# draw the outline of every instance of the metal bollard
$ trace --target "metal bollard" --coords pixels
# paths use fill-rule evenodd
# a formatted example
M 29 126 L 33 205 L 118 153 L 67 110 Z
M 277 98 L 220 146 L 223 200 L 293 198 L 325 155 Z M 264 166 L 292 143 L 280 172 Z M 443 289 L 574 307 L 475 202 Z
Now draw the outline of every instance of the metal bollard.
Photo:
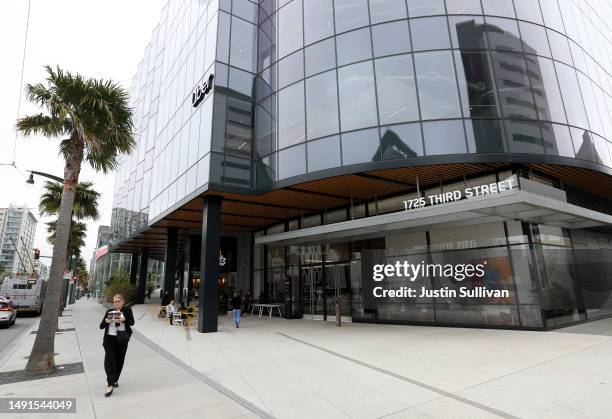
M 336 317 L 336 325 L 337 327 L 341 327 L 341 323 L 340 308 L 340 303 L 338 302 L 337 301 L 335 305 Z

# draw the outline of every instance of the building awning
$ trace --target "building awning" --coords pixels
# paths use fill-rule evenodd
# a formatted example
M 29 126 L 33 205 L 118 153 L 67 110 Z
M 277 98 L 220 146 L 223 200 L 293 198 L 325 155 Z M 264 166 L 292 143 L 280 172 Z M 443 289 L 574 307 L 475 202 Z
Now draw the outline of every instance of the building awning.
M 494 194 L 420 208 L 297 230 L 264 236 L 254 238 L 256 245 L 270 244 L 287 245 L 335 242 L 379 237 L 392 232 L 396 233 L 421 231 L 434 228 L 440 229 L 508 220 L 521 220 L 572 229 L 612 225 L 612 216 L 567 203 L 566 197 L 563 191 L 521 178 L 521 187 Z

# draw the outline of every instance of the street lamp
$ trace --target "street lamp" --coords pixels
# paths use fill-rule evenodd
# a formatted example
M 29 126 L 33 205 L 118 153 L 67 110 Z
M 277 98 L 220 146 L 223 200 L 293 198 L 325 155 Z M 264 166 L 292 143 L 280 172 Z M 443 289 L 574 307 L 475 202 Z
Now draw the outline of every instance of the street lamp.
M 34 180 L 34 174 L 45 177 L 51 179 L 60 183 L 64 183 L 64 179 L 60 177 L 42 172 L 35 171 L 31 170 L 29 170 L 30 174 L 26 182 L 28 184 L 32 185 L 35 183 Z

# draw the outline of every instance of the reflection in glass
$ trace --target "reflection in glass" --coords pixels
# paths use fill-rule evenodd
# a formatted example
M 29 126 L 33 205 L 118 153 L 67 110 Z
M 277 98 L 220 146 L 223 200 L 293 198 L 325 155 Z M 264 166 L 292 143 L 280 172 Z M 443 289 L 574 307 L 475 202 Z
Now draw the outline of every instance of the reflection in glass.
M 343 166 L 352 164 L 376 161 L 380 161 L 380 150 L 378 130 L 375 128 L 342 134 L 341 138 L 342 144 L 342 162 Z
M 555 31 L 547 30 L 548 37 L 550 42 L 550 46 L 552 51 L 552 57 L 556 60 L 561 61 L 567 64 L 572 65 L 573 61 L 568 42 L 568 39 L 563 35 Z
M 538 122 L 534 121 L 518 121 L 506 120 L 505 123 L 507 131 L 509 136 L 510 150 L 513 153 L 519 153 L 542 154 L 544 153 L 543 141 Z
M 512 0 L 482 0 L 485 15 L 498 16 L 508 17 L 511 18 L 515 18 L 514 9 Z
M 336 71 L 331 71 L 310 78 L 306 80 L 306 107 L 308 134 L 308 139 L 316 138 L 338 132 L 338 105 L 337 98 Z
M 506 151 L 504 131 L 500 120 L 493 120 L 466 119 L 465 123 L 468 145 L 468 149 L 470 153 L 502 153 Z
M 515 9 L 517 14 L 517 19 L 524 20 L 534 22 L 541 24 L 543 24 L 542 16 L 540 10 L 537 3 L 532 0 L 514 0 Z
M 563 100 L 567 114 L 568 121 L 570 125 L 574 125 L 585 128 L 588 127 L 586 116 L 582 100 L 579 100 L 581 96 L 580 90 L 576 76 L 576 71 L 570 67 L 560 63 L 555 63 Z
M 412 57 L 409 55 L 402 55 L 375 60 L 376 76 L 376 84 L 378 96 L 378 103 L 380 123 L 384 124 L 414 120 L 419 119 L 416 89 L 413 72 Z
M 541 57 L 528 56 L 526 61 L 529 71 L 530 80 L 539 118 L 541 120 L 550 120 L 563 123 L 567 122 L 560 91 L 552 60 Z
M 445 13 L 444 0 L 407 0 L 408 7 L 408 11 L 409 17 L 425 16 L 434 15 L 441 15 Z
M 534 54 L 551 57 L 551 54 L 546 33 L 544 28 L 538 25 L 525 22 L 519 22 L 519 25 L 522 39 L 524 44 L 525 52 L 529 54 Z
M 488 38 L 491 48 L 500 50 L 522 52 L 522 44 L 518 28 L 517 22 L 513 20 L 498 18 L 487 18 L 486 23 Z
M 370 28 L 364 28 L 362 29 L 353 31 L 340 35 L 336 37 L 337 49 L 337 58 L 339 66 L 369 59 L 372 57 L 370 34 Z
M 303 53 L 301 50 L 286 57 L 278 62 L 278 88 L 279 90 L 294 82 L 304 78 L 304 70 Z
M 367 0 L 334 0 L 335 13 L 336 33 L 341 33 L 353 29 L 369 25 L 369 13 Z
M 303 46 L 302 15 L 302 5 L 301 1 L 292 1 L 278 11 L 278 45 L 277 43 L 278 58 L 281 58 L 298 49 Z
M 340 147 L 339 136 L 333 136 L 314 141 L 310 141 L 307 143 L 308 163 L 308 172 L 311 172 L 341 166 Z
M 464 132 L 461 120 L 450 120 L 448 121 L 440 121 L 423 123 L 423 131 L 425 147 L 425 154 L 429 156 L 436 155 L 467 153 Z
M 542 123 L 541 126 L 543 135 L 546 154 L 555 155 L 566 157 L 574 158 L 575 155 L 569 128 L 567 126 L 563 125 L 547 123 Z
M 480 0 L 446 0 L 447 12 L 449 14 L 482 14 L 482 9 L 481 5 Z
M 461 113 L 460 109 L 455 76 L 453 70 L 452 56 L 450 51 L 442 51 L 440 52 L 431 52 L 415 54 L 414 56 L 416 71 L 418 85 L 422 119 L 431 119 L 460 117 Z
M 598 133 L 603 133 L 603 128 L 593 90 L 593 84 L 588 78 L 581 73 L 577 73 L 580 87 L 586 110 L 587 110 L 587 115 L 591 131 Z
M 306 45 L 328 37 L 333 35 L 334 31 L 333 16 L 333 0 L 304 0 L 304 35 Z
M 454 52 L 463 113 L 465 117 L 482 117 L 486 118 L 491 117 L 500 117 L 500 112 L 494 84 L 494 77 L 492 73 L 492 66 L 489 58 L 489 54 L 485 52 Z
M 419 123 L 408 124 L 389 126 L 380 128 L 381 136 L 381 142 L 380 147 L 383 160 L 388 160 L 409 158 L 424 155 L 421 128 Z
M 500 100 L 504 116 L 514 118 L 520 118 L 537 119 L 535 109 L 533 96 L 529 84 L 524 55 L 508 52 L 498 52 L 494 51 L 491 54 L 496 82 L 500 96 Z
M 393 20 L 401 19 L 407 17 L 405 0 L 369 0 L 370 8 L 370 15 L 372 24 Z
M 406 20 L 378 25 L 372 27 L 372 40 L 375 57 L 402 53 L 410 51 L 410 41 L 409 28 Z
M 410 19 L 410 26 L 413 45 L 414 51 L 440 49 L 446 49 L 450 48 L 450 42 L 447 22 L 445 17 L 432 17 L 428 18 Z
M 463 51 L 473 49 L 482 50 L 487 48 L 485 33 L 484 17 L 478 16 L 449 16 L 449 22 L 451 35 L 452 47 L 461 49 Z
M 344 67 L 338 69 L 339 89 L 341 129 L 345 131 L 376 125 L 377 123 L 377 114 L 372 63 L 369 61 Z
M 230 59 L 230 64 L 251 72 L 256 72 L 256 41 L 257 31 L 257 27 L 241 19 L 232 16 L 232 24 L 231 28 L 232 32 L 231 38 Z
M 304 87 L 302 81 L 280 91 L 278 97 L 278 135 L 279 149 L 304 141 L 305 137 L 304 112 Z
M 305 71 L 307 77 L 330 69 L 336 67 L 336 59 L 334 38 L 330 38 L 309 46 L 305 50 Z
M 306 166 L 305 145 L 302 144 L 297 146 L 285 149 L 278 152 L 278 180 L 283 179 L 302 174 L 306 172 Z

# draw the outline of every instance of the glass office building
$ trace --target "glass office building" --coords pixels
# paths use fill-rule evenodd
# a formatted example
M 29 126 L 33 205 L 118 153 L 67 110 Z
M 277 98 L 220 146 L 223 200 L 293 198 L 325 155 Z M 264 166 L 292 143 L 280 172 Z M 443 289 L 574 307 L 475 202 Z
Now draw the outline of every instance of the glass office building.
M 200 303 L 199 331 L 216 331 L 217 313 L 226 311 L 226 299 L 236 290 L 251 291 L 254 301 L 279 304 L 286 318 L 335 319 L 338 305 L 341 317 L 366 322 L 550 329 L 612 314 L 612 6 L 604 0 L 262 0 L 172 0 L 167 3 L 131 87 L 138 147 L 124 158 L 117 173 L 112 224 L 113 250 L 165 261 L 165 288 L 181 300 Z M 370 299 L 369 289 L 373 263 L 423 263 L 459 264 L 485 260 L 487 265 L 484 277 L 461 281 L 433 276 L 418 279 L 426 289 L 490 288 L 507 290 L 507 297 L 434 297 Z M 488 192 L 474 198 L 467 192 L 484 190 Z M 486 186 L 508 184 L 507 190 Z

